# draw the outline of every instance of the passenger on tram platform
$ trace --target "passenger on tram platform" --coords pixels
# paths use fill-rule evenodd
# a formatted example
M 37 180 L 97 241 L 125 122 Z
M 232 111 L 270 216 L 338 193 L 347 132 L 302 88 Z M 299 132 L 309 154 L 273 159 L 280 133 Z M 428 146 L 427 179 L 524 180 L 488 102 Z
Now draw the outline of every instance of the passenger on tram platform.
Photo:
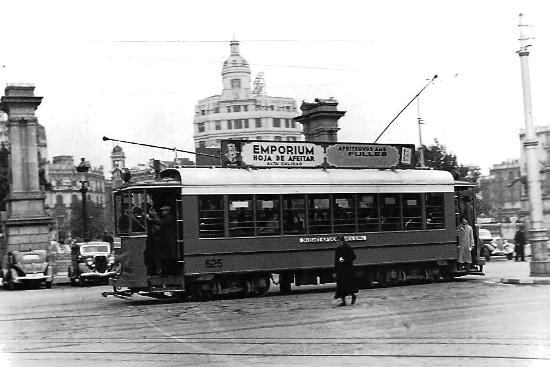
M 158 215 L 154 212 L 148 217 L 153 224 L 158 226 L 158 235 L 154 237 L 157 241 L 154 245 L 154 261 L 156 270 L 159 275 L 164 277 L 171 275 L 175 275 L 176 271 L 175 267 L 177 263 L 175 247 L 176 241 L 175 219 L 171 212 L 171 207 L 167 205 L 160 207 L 160 214 Z
M 460 268 L 468 271 L 472 262 L 471 253 L 474 243 L 473 229 L 468 223 L 466 217 L 461 217 L 459 225 L 457 229 L 458 245 L 458 263 Z
M 130 229 L 130 219 L 129 210 L 128 206 L 123 206 L 122 208 L 122 212 L 118 219 L 117 224 L 119 233 L 128 233 Z

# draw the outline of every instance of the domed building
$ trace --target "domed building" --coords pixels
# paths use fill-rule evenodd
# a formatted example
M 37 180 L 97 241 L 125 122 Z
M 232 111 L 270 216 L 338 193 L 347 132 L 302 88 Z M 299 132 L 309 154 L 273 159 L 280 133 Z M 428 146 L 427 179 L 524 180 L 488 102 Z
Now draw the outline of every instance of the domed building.
M 295 99 L 284 97 L 274 97 L 265 95 L 265 86 L 262 73 L 258 74 L 251 90 L 251 73 L 249 63 L 239 54 L 239 41 L 233 40 L 230 44 L 230 57 L 224 62 L 221 73 L 223 89 L 221 95 L 216 95 L 199 100 L 196 106 L 194 120 L 194 139 L 196 148 L 220 148 L 220 140 L 229 139 L 291 141 L 302 140 L 302 126 L 291 119 L 297 115 Z

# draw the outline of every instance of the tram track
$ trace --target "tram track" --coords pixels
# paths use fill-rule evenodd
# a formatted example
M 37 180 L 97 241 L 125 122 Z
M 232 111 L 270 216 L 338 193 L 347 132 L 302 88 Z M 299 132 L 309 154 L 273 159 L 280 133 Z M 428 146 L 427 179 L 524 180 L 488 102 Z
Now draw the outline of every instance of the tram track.
M 517 361 L 550 361 L 550 358 L 544 357 L 514 356 L 503 356 L 460 354 L 440 354 L 386 353 L 316 353 L 277 353 L 233 352 L 229 353 L 213 352 L 173 351 L 160 352 L 154 351 L 133 351 L 110 351 L 109 354 L 114 355 L 149 356 L 193 356 L 228 357 L 273 357 L 296 358 L 300 357 L 319 358 L 362 358 L 366 357 L 387 358 L 408 358 L 429 359 L 436 358 L 459 359 L 464 358 L 470 360 L 490 360 Z M 71 355 L 77 353 L 82 356 L 91 355 L 105 355 L 104 351 L 50 351 L 45 352 L 33 350 L 34 351 L 12 351 L 8 353 L 15 354 L 40 355 L 45 353 L 59 355 L 69 354 Z

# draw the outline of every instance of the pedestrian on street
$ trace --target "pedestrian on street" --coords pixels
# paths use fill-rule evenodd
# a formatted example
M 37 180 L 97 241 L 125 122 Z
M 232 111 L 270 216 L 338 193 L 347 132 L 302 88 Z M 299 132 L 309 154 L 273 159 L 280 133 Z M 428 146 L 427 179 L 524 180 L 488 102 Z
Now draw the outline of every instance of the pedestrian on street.
M 468 223 L 466 217 L 462 216 L 460 220 L 460 223 L 457 229 L 458 245 L 458 257 L 459 269 L 469 270 L 469 268 L 472 262 L 471 251 L 475 243 L 474 242 L 473 229 Z
M 515 254 L 515 261 L 519 261 L 520 258 L 522 260 L 520 261 L 525 261 L 524 248 L 525 248 L 526 240 L 526 234 L 523 225 L 520 225 L 518 230 L 516 231 L 514 239 L 515 244 L 514 248 Z
M 102 239 L 103 242 L 107 242 L 112 246 L 114 242 L 114 237 L 113 239 L 112 233 L 105 231 L 104 232 Z
M 336 287 L 335 299 L 341 298 L 342 302 L 337 306 L 346 306 L 346 296 L 351 295 L 351 305 L 355 304 L 356 300 L 356 295 L 357 291 L 353 261 L 357 258 L 353 250 L 346 242 L 344 236 L 340 236 L 339 239 L 339 244 L 335 251 L 335 270 L 337 289 Z

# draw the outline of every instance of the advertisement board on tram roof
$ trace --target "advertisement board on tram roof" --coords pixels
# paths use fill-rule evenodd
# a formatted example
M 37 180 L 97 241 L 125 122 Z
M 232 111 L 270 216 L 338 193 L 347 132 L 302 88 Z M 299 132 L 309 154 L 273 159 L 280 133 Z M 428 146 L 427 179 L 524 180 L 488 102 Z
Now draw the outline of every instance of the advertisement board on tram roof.
M 412 168 L 416 167 L 415 150 L 414 144 L 385 144 L 312 142 L 290 141 L 286 142 L 278 141 L 223 140 L 221 144 L 221 161 L 222 167 L 283 168 L 314 168 L 318 167 L 331 168 Z

